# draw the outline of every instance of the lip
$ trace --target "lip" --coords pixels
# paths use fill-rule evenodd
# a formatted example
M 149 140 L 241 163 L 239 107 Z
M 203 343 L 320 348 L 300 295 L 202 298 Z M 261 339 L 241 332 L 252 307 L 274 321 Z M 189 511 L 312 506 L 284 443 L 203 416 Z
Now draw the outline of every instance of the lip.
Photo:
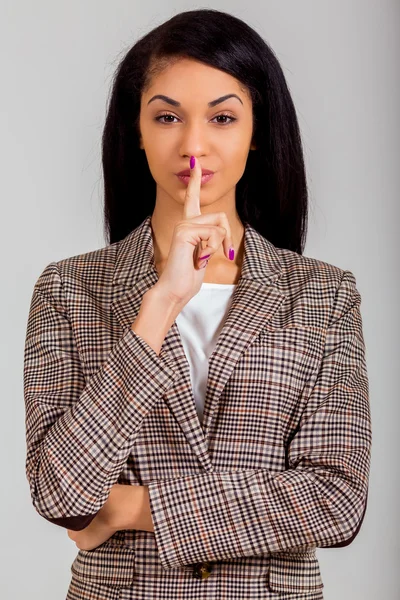
M 190 176 L 190 169 L 185 169 L 181 171 L 175 174 L 178 176 Z M 214 172 L 210 170 L 206 169 L 202 169 L 202 176 L 207 175 L 214 174 Z
M 212 179 L 214 174 L 213 172 L 208 172 L 210 173 L 203 173 L 201 179 L 201 185 L 205 184 Z M 186 185 L 188 185 L 190 180 L 191 175 L 183 175 L 177 174 L 178 179 Z

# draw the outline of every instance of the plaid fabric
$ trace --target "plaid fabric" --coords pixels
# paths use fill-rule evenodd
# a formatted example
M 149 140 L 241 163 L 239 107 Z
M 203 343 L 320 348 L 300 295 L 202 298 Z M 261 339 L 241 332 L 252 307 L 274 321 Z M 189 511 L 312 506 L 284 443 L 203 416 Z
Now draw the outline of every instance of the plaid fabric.
M 199 423 L 191 385 L 190 371 L 176 322 L 170 327 L 159 355 L 130 328 L 138 313 L 143 294 L 158 281 L 149 216 L 124 239 L 99 250 L 47 264 L 34 286 L 28 319 L 24 358 L 24 386 L 27 448 L 26 469 L 34 509 L 47 520 L 71 529 L 83 529 L 103 506 L 114 482 L 148 486 L 155 533 L 136 530 L 120 531 L 93 551 L 79 551 L 73 565 L 68 600 L 110 598 L 287 598 L 321 600 L 323 586 L 315 548 L 347 546 L 359 532 L 366 510 L 372 436 L 367 375 L 359 293 L 352 272 L 273 245 L 247 223 L 241 276 L 227 317 L 210 360 L 203 423 Z M 204 580 L 193 578 L 193 566 L 204 561 L 212 563 L 212 574 Z

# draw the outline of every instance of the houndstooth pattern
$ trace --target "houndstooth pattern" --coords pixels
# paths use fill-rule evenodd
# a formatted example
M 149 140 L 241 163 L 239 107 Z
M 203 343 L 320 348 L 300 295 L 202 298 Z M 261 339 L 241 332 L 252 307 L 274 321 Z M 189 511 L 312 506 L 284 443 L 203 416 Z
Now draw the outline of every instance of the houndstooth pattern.
M 210 359 L 203 423 L 199 422 L 191 386 L 190 371 L 176 322 L 169 329 L 159 355 L 130 328 L 138 313 L 143 294 L 158 281 L 149 216 L 124 239 L 101 249 L 48 264 L 35 282 L 28 319 L 24 357 L 24 392 L 26 411 L 26 472 L 34 508 L 41 516 L 65 528 L 83 529 L 106 502 L 112 484 L 148 485 L 155 532 L 121 530 L 93 551 L 79 551 L 71 567 L 72 577 L 67 600 L 87 599 L 188 598 L 226 599 L 253 598 L 321 600 L 323 584 L 315 548 L 347 546 L 359 532 L 366 511 L 372 437 L 367 373 L 360 307 L 361 298 L 351 271 L 274 246 L 247 223 L 241 277 L 235 289 L 230 309 Z M 193 577 L 193 564 L 204 561 L 213 563 L 212 575 L 202 581 Z

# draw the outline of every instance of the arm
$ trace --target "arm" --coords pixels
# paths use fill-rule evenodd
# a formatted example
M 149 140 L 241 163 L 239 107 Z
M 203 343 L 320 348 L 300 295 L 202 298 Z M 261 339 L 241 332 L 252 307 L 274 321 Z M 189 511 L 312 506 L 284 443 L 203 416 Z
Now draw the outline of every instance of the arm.
M 24 391 L 26 415 L 26 472 L 33 504 L 39 514 L 53 523 L 72 530 L 80 530 L 88 526 L 105 502 L 127 459 L 142 421 L 157 400 L 172 384 L 176 376 L 175 369 L 160 358 L 155 350 L 130 327 L 112 349 L 103 367 L 85 382 L 70 320 L 57 263 L 53 262 L 46 267 L 35 284 L 29 312 L 24 355 Z M 151 320 L 155 327 L 166 332 L 174 315 L 167 305 L 164 311 L 159 311 L 159 298 L 156 303 L 157 310 L 151 309 L 153 296 L 149 296 L 150 300 L 145 306 L 147 313 L 152 312 Z M 153 345 L 160 348 L 162 340 L 158 337 Z
M 163 481 L 149 482 L 149 497 L 155 536 L 161 563 L 166 570 L 206 560 L 210 561 L 278 552 L 310 547 L 330 547 L 349 544 L 359 529 L 365 511 L 370 463 L 371 431 L 368 384 L 360 308 L 361 298 L 356 288 L 354 275 L 349 271 L 345 271 L 335 299 L 327 332 L 323 358 L 315 385 L 310 395 L 296 433 L 287 449 L 288 469 L 275 475 L 264 469 L 206 473 Z

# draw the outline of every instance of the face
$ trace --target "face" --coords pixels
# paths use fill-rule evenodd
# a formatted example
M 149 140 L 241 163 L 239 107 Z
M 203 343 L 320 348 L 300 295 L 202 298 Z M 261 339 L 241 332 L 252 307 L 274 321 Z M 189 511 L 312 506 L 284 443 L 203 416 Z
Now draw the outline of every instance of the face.
M 176 173 L 188 168 L 191 154 L 199 159 L 202 168 L 214 171 L 213 177 L 201 186 L 200 201 L 202 209 L 213 204 L 213 209 L 224 210 L 226 202 L 235 202 L 235 187 L 244 172 L 249 150 L 255 148 L 251 143 L 253 131 L 252 104 L 250 96 L 239 82 L 227 73 L 191 59 L 182 59 L 170 65 L 152 80 L 150 88 L 142 95 L 139 120 L 140 134 L 140 146 L 145 152 L 149 167 L 157 187 L 157 203 L 175 204 L 183 206 L 187 184 L 178 178 Z M 217 103 L 216 100 L 232 94 L 232 96 Z M 156 98 L 160 94 L 164 98 Z

